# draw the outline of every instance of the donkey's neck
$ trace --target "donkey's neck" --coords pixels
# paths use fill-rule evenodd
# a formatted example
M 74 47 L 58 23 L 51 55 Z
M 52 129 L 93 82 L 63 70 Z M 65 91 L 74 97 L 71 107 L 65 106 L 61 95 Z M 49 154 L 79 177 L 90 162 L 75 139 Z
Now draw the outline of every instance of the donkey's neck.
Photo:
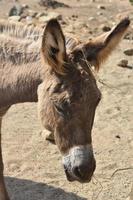
M 0 78 L 1 76 L 0 83 L 0 107 L 2 107 L 15 104 L 17 103 L 30 102 L 36 102 L 37 100 L 37 89 L 39 84 L 43 81 L 44 73 L 43 68 L 41 68 L 41 62 L 39 61 L 36 62 L 19 65 L 14 65 L 11 63 L 7 63 L 3 62 L 0 68 Z

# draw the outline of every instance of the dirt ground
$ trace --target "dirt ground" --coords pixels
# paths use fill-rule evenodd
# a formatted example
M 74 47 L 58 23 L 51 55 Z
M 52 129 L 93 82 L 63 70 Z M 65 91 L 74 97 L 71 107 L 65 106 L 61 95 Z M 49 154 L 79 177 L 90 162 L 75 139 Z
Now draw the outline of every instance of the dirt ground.
M 126 56 L 123 52 L 125 49 L 133 47 L 133 34 L 131 40 L 124 39 L 108 60 L 102 67 L 97 77 L 97 82 L 102 93 L 102 100 L 97 109 L 93 131 L 93 143 L 97 166 L 94 177 L 91 182 L 87 184 L 73 183 L 69 183 L 66 179 L 61 162 L 61 156 L 56 146 L 45 141 L 41 126 L 37 116 L 37 105 L 33 103 L 27 103 L 19 105 L 14 105 L 6 115 L 3 122 L 2 137 L 3 154 L 5 166 L 5 177 L 8 190 L 12 200 L 100 200 L 133 200 L 133 125 L 132 121 L 133 113 L 133 70 L 129 68 L 122 68 L 117 65 L 120 60 L 125 58 L 129 61 L 129 65 L 133 67 L 133 56 Z M 125 15 L 129 15 L 132 21 L 131 26 L 133 29 L 133 8 L 127 0 L 97 0 L 93 1 L 87 0 L 62 0 L 72 8 L 59 8 L 54 10 L 62 15 L 66 23 L 63 27 L 65 32 L 70 33 L 85 40 L 102 33 L 102 26 L 104 25 L 112 27 L 117 22 Z M 7 14 L 14 2 L 10 0 L 0 0 L 0 18 L 7 18 Z M 44 9 L 37 4 L 37 0 L 21 0 L 20 2 L 28 4 L 33 10 L 41 11 Z M 79 16 L 75 20 L 72 16 L 73 14 Z M 105 9 L 99 8 L 104 5 Z M 51 11 L 52 9 L 47 10 Z

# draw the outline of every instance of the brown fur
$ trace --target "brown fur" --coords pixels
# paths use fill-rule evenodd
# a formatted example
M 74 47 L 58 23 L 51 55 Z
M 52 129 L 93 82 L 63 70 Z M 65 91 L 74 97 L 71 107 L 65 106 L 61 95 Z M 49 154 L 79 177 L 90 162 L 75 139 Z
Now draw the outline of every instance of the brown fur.
M 55 20 L 49 22 L 43 36 L 42 45 L 41 49 L 41 31 L 37 29 L 30 29 L 26 27 L 20 32 L 22 25 L 17 26 L 13 24 L 9 25 L 8 24 L 4 25 L 5 22 L 0 22 L 0 73 L 0 127 L 1 129 L 2 118 L 10 106 L 17 103 L 26 102 L 36 102 L 39 98 L 39 114 L 44 127 L 50 131 L 54 132 L 55 136 L 56 142 L 62 154 L 67 154 L 72 146 L 91 144 L 91 133 L 96 107 L 100 99 L 100 92 L 97 87 L 95 79 L 91 71 L 86 63 L 88 62 L 98 68 L 101 63 L 107 58 L 110 53 L 115 47 L 125 32 L 129 24 L 129 19 L 123 19 L 114 30 L 102 37 L 88 43 L 78 45 L 79 42 L 73 39 L 68 38 L 65 43 L 65 38 L 59 25 Z M 0 134 L 0 200 L 8 200 L 7 191 L 6 193 L 3 175 L 3 165 L 1 147 L 1 131 Z M 38 96 L 37 93 L 37 89 L 39 85 Z M 34 36 L 29 39 L 29 35 Z M 52 27 L 50 23 L 54 23 Z M 53 48 L 51 50 L 51 44 Z

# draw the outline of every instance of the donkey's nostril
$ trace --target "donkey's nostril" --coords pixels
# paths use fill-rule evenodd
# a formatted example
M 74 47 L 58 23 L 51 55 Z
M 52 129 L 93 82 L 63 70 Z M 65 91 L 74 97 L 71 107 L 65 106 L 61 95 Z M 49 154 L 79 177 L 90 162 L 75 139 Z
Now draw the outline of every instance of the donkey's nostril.
M 76 166 L 74 166 L 72 170 L 74 175 L 81 180 L 89 180 L 92 176 L 95 169 L 95 161 L 93 165 L 87 164 L 83 164 Z
M 80 166 L 76 166 L 73 168 L 73 172 L 75 176 L 81 179 L 85 178 L 86 175 L 88 175 L 88 168 L 90 167 L 81 165 Z
M 82 178 L 83 175 L 79 167 L 78 168 L 77 166 L 73 168 L 73 172 L 76 177 Z

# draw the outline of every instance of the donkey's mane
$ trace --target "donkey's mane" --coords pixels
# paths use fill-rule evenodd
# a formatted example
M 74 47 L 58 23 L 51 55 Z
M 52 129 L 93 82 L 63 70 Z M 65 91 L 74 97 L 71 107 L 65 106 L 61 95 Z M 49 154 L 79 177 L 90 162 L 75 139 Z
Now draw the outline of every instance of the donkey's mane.
M 0 20 L 0 59 L 5 61 L 9 61 L 13 63 L 14 64 L 19 64 L 32 62 L 36 61 L 40 59 L 40 54 L 39 54 L 41 46 L 41 40 L 43 32 L 43 28 L 34 27 L 32 26 L 30 27 L 21 23 L 16 23 L 3 20 Z M 79 42 L 78 40 L 68 36 L 66 36 L 66 48 L 67 52 L 70 52 Z
M 42 34 L 42 30 L 41 28 L 25 25 L 24 25 L 20 22 L 16 23 L 3 20 L 0 20 L 0 34 L 4 34 L 4 35 L 17 38 L 22 39 L 32 39 L 30 40 L 34 41 L 38 40 L 41 36 Z

